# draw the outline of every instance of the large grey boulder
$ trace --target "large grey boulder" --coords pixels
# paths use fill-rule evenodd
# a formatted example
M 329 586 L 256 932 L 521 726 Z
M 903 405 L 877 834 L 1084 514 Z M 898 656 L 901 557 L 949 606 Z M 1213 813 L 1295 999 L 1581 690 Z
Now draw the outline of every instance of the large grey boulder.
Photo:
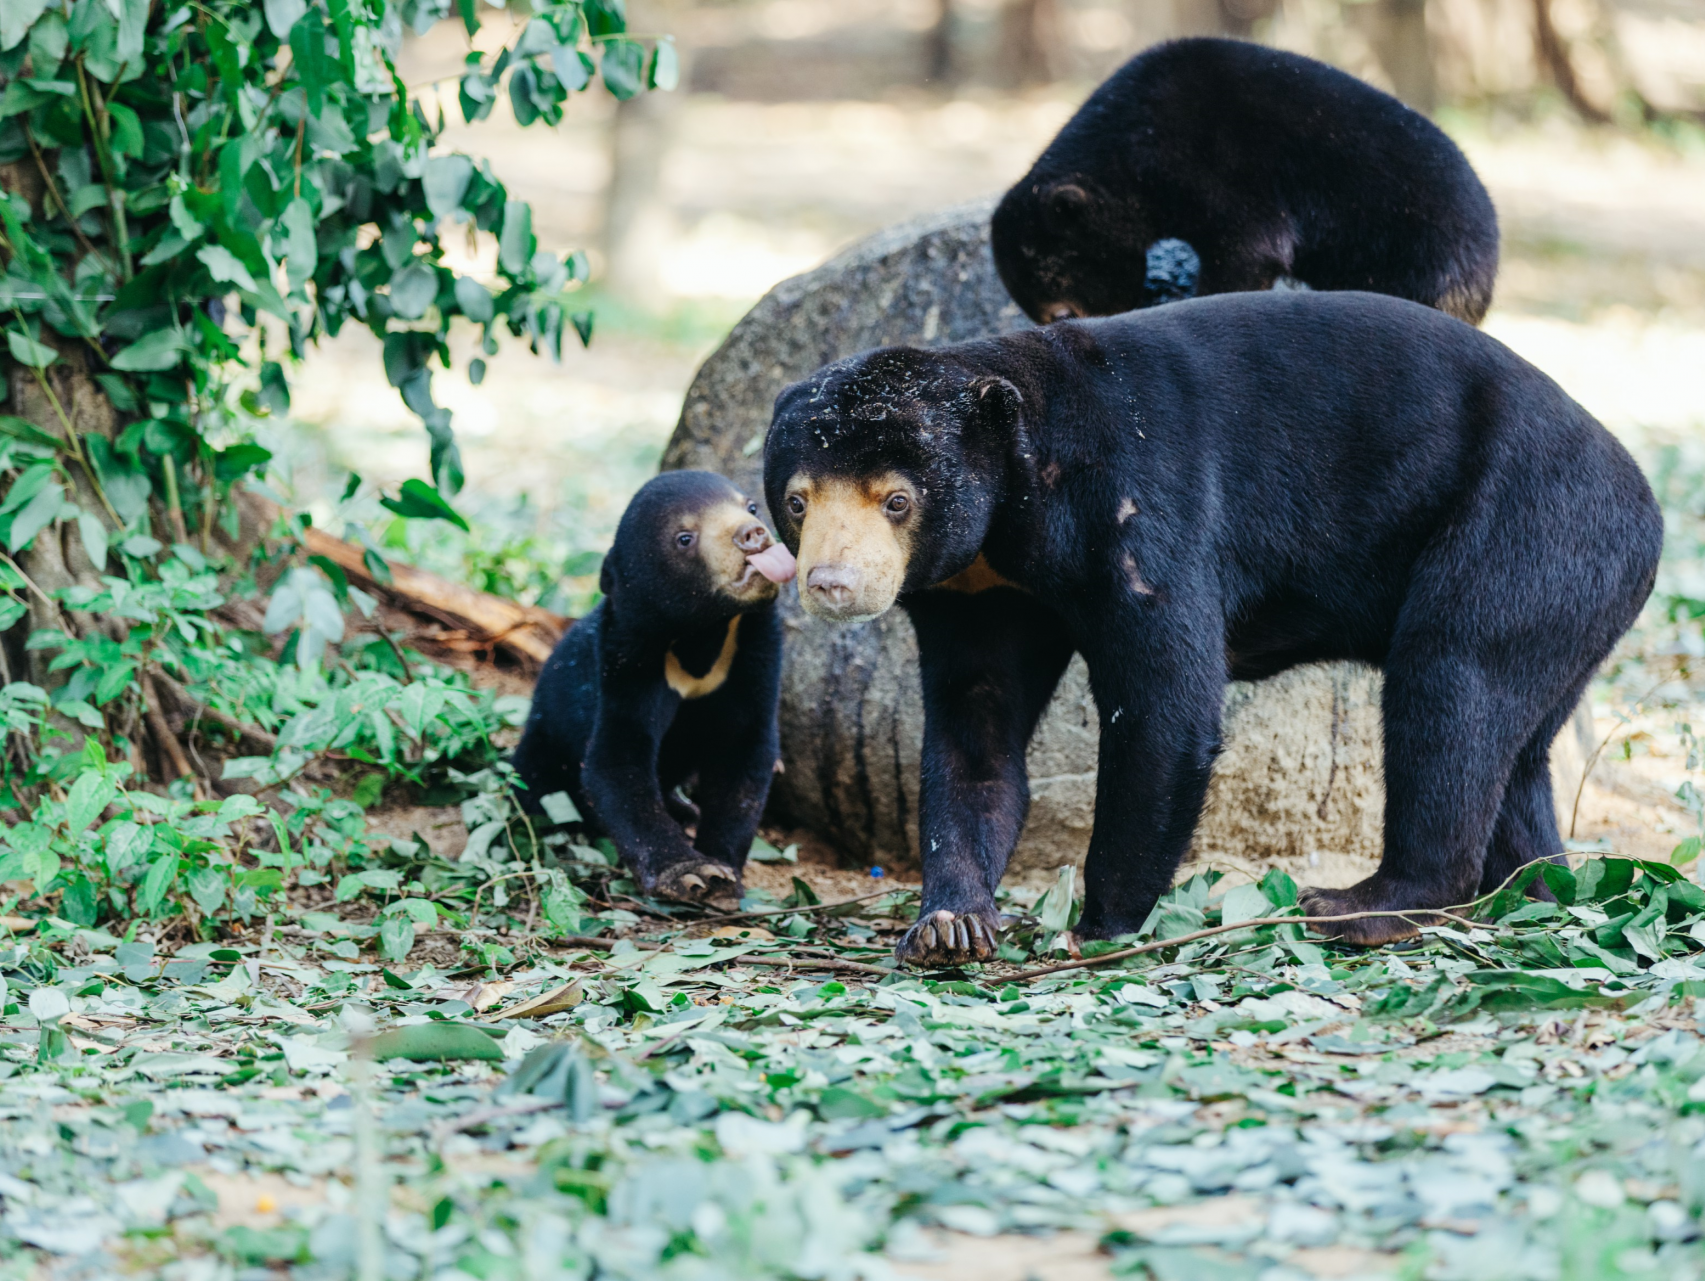
M 664 454 L 664 468 L 698 467 L 721 472 L 761 498 L 761 442 L 780 388 L 832 360 L 888 344 L 936 345 L 1029 326 L 999 282 L 988 246 L 988 204 L 976 204 L 894 227 L 868 238 L 814 271 L 781 283 L 756 305 L 701 368 L 687 394 L 681 420 Z M 1344 885 L 1370 873 L 1380 856 L 1383 796 L 1378 672 L 1361 665 L 1337 664 L 1299 668 L 1262 683 L 1230 685 L 1226 697 L 1225 742 L 1194 844 L 1192 861 L 1252 875 L 1278 865 L 1315 884 Z M 775 818 L 809 828 L 862 862 L 915 865 L 922 714 L 914 633 L 901 609 L 863 626 L 835 627 L 803 614 L 792 591 L 784 592 L 787 639 L 781 717 L 784 772 L 776 781 L 770 805 Z M 1084 859 L 1093 819 L 1098 730 L 1084 664 L 1074 659 L 1028 751 L 1033 806 L 1012 869 L 1026 878 Z

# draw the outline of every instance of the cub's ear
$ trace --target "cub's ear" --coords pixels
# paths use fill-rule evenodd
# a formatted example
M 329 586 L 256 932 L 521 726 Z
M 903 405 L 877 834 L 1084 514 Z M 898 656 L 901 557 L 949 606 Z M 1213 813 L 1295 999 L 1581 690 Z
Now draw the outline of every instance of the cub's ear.
M 1055 185 L 1048 190 L 1045 197 L 1046 207 L 1052 221 L 1061 226 L 1069 226 L 1077 222 L 1088 209 L 1091 202 L 1087 191 L 1074 182 L 1066 181 Z
M 974 401 L 976 417 L 980 424 L 988 428 L 1006 428 L 1016 423 L 1022 410 L 1023 398 L 1017 387 L 1006 379 L 998 376 L 986 376 L 971 383 L 970 392 Z
M 614 594 L 618 578 L 613 556 L 606 555 L 601 566 L 599 578 L 599 590 L 606 598 Z

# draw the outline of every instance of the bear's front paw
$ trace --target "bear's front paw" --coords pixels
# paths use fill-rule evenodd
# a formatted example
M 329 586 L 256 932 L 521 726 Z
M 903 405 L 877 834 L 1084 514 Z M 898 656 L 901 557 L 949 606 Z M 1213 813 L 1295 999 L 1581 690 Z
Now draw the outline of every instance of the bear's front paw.
M 994 912 L 957 914 L 946 910 L 940 910 L 920 918 L 902 938 L 895 950 L 896 959 L 904 964 L 920 967 L 938 968 L 992 960 L 996 952 L 996 939 L 999 927 L 998 917 Z
M 659 873 L 649 888 L 649 892 L 662 898 L 714 907 L 726 911 L 737 910 L 743 893 L 743 886 L 738 872 L 724 864 L 709 860 L 688 860 L 668 867 Z
M 1309 928 L 1325 936 L 1362 946 L 1379 946 L 1417 937 L 1419 925 L 1436 923 L 1440 919 L 1418 911 L 1406 916 L 1386 916 L 1311 925 Z M 1300 905 L 1308 916 L 1343 916 L 1365 911 L 1402 911 L 1406 905 L 1390 901 L 1390 896 L 1371 891 L 1370 882 L 1366 881 L 1345 890 L 1303 889 L 1298 897 Z

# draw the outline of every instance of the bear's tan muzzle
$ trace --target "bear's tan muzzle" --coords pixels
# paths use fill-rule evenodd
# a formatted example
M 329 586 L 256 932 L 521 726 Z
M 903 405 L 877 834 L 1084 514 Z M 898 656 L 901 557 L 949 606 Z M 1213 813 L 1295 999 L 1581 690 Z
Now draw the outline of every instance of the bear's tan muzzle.
M 894 486 L 886 476 L 864 481 L 833 480 L 815 482 L 801 492 L 808 504 L 801 525 L 797 562 L 800 599 L 806 611 L 829 622 L 852 623 L 873 620 L 893 606 L 904 582 L 909 556 L 904 533 L 883 512 L 882 505 Z

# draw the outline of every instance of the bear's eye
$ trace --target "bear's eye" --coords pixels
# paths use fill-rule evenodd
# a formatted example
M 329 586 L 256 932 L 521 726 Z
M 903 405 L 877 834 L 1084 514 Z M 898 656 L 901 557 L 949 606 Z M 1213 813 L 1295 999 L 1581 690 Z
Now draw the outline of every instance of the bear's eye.
M 691 531 L 687 531 L 683 530 L 677 534 L 675 541 L 678 547 L 685 549 L 691 548 L 696 543 L 696 534 Z
M 904 516 L 911 508 L 911 499 L 903 493 L 895 493 L 888 498 L 885 504 L 885 511 L 892 516 Z
M 805 500 L 797 494 L 788 498 L 787 503 L 790 514 L 797 518 L 804 515 L 806 507 Z
M 754 500 L 749 502 L 747 505 L 747 509 L 749 513 L 755 516 L 758 515 L 758 506 Z

